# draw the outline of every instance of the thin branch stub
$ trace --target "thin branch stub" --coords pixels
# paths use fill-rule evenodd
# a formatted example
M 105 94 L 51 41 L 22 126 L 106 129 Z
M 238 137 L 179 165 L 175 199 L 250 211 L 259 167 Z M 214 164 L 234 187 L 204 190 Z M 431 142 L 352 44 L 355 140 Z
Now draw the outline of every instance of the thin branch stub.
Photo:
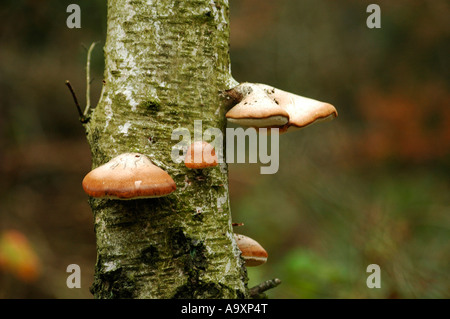
M 71 93 L 75 104 L 79 115 L 79 118 L 80 122 L 84 124 L 88 122 L 90 118 L 86 118 L 81 110 L 78 100 L 72 86 L 68 80 L 66 80 L 65 84 L 69 89 Z
M 280 284 L 281 284 L 281 280 L 277 278 L 273 278 L 275 279 L 265 281 L 249 290 L 249 294 L 251 298 L 258 298 L 263 297 L 261 294 L 270 289 L 272 289 L 276 287 Z

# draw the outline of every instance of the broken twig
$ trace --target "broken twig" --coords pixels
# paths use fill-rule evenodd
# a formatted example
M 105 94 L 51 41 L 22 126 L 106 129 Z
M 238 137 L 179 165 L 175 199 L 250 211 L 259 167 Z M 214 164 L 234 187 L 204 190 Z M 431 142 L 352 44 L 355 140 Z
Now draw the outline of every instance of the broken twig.
M 65 84 L 69 89 L 71 93 L 75 103 L 77 110 L 79 114 L 79 119 L 81 123 L 87 123 L 88 121 L 88 119 L 84 116 L 82 112 L 75 93 L 72 86 L 68 80 L 66 80 Z
M 265 297 L 266 296 L 262 295 L 264 292 L 270 289 L 277 287 L 281 282 L 281 280 L 277 278 L 273 278 L 275 279 L 265 281 L 258 285 L 250 289 L 249 292 L 250 298 L 256 299 Z

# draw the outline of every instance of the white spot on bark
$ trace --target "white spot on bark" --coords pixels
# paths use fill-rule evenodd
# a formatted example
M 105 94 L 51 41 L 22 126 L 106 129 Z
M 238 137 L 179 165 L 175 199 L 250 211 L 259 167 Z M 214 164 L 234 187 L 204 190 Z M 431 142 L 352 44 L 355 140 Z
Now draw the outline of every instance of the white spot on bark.
M 231 267 L 231 263 L 229 260 L 225 268 L 225 272 L 228 273 L 230 271 Z
M 108 128 L 109 123 L 111 120 L 113 116 L 113 114 L 111 106 L 112 102 L 108 95 L 105 99 L 105 124 L 104 131 L 106 131 L 107 126 Z
M 127 102 L 131 105 L 131 109 L 133 112 L 136 111 L 136 107 L 138 104 L 133 98 L 132 88 L 128 86 L 122 92 L 125 96 L 127 100 Z
M 217 199 L 217 208 L 218 212 L 224 212 L 223 205 L 227 203 L 228 201 L 228 191 L 224 191 L 226 192 L 221 196 L 218 196 Z
M 127 121 L 124 125 L 120 125 L 119 128 L 119 133 L 121 133 L 125 135 L 126 136 L 128 136 L 128 131 L 132 124 L 131 123 Z
M 104 271 L 107 272 L 113 271 L 117 269 L 117 265 L 114 262 L 110 261 L 112 262 L 108 262 L 103 265 L 105 267 Z
M 207 252 L 210 254 L 214 254 L 216 252 L 212 249 L 210 249 L 212 248 L 205 244 L 205 247 Z

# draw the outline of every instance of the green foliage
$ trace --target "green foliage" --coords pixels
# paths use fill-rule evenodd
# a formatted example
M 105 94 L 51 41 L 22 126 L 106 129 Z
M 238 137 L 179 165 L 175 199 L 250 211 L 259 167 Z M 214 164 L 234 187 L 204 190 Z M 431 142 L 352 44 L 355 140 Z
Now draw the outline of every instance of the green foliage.
M 349 278 L 349 274 L 346 268 L 341 265 L 336 265 L 334 260 L 327 260 L 313 251 L 303 250 L 301 248 L 290 251 L 282 260 L 277 270 L 283 274 L 283 280 L 287 294 L 291 294 L 292 298 L 331 298 L 336 297 L 336 292 L 341 291 L 345 288 L 345 284 Z

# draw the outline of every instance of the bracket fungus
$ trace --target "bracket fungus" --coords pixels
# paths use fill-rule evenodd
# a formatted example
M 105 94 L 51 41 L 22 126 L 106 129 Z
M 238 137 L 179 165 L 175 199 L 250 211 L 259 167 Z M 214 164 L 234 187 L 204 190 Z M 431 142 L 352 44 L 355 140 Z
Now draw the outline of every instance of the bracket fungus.
M 94 169 L 84 177 L 82 184 L 84 190 L 89 196 L 124 200 L 144 198 L 153 198 L 165 196 L 176 190 L 176 184 L 167 172 L 153 164 L 149 158 L 142 154 L 136 153 L 124 153 L 114 158 L 108 162 Z
M 280 134 L 300 129 L 304 127 L 320 121 L 330 120 L 338 116 L 337 111 L 333 105 L 323 102 L 284 91 L 265 84 L 253 83 L 242 83 L 232 89 L 227 91 L 228 95 L 234 98 L 238 103 L 227 112 L 226 116 L 229 121 L 244 126 L 274 128 L 280 128 Z
M 192 169 L 203 169 L 209 167 L 213 167 L 218 165 L 218 159 L 215 153 L 214 147 L 210 144 L 206 142 L 202 141 L 198 141 L 191 144 L 187 151 L 185 159 L 185 166 Z
M 235 233 L 234 236 L 237 244 L 242 253 L 241 255 L 245 262 L 245 266 L 251 267 L 260 265 L 264 264 L 267 260 L 268 254 L 264 248 L 256 241 L 250 237 Z

